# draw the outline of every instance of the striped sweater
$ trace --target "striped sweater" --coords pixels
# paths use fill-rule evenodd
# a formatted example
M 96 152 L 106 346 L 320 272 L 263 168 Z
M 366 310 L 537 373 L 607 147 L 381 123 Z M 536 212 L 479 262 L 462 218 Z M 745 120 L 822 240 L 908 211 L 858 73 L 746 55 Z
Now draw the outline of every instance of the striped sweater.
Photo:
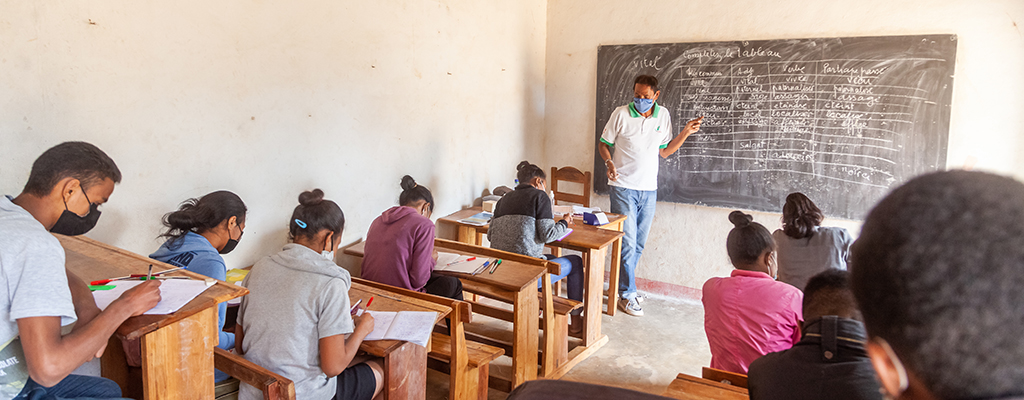
M 565 235 L 568 229 L 565 221 L 554 221 L 552 211 L 551 201 L 545 192 L 526 184 L 520 184 L 511 192 L 505 195 L 497 202 L 487 235 L 492 248 L 539 258 L 543 256 L 544 245 Z

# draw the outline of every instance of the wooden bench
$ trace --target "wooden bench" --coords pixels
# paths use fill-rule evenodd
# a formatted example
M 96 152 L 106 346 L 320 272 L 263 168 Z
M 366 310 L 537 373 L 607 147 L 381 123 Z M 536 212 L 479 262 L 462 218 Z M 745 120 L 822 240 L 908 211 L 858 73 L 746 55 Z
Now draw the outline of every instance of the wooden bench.
M 700 378 L 680 373 L 670 384 L 663 394 L 663 396 L 684 400 L 749 400 L 748 389 L 726 384 L 708 379 Z
M 264 400 L 296 400 L 294 385 L 292 381 L 268 370 L 238 355 L 219 348 L 214 348 L 214 364 L 215 368 L 233 377 L 262 391 Z
M 703 367 L 702 370 L 702 378 L 743 388 L 747 388 L 747 375 L 740 374 L 713 368 Z
M 379 288 L 443 305 L 450 306 L 453 310 L 449 317 L 449 331 L 447 335 L 436 332 L 432 334 L 428 356 L 428 367 L 449 374 L 450 378 L 450 387 L 449 400 L 487 399 L 489 363 L 505 353 L 503 349 L 467 341 L 463 324 L 471 322 L 472 310 L 470 303 L 400 288 L 359 278 L 351 278 L 356 282 L 367 286 Z

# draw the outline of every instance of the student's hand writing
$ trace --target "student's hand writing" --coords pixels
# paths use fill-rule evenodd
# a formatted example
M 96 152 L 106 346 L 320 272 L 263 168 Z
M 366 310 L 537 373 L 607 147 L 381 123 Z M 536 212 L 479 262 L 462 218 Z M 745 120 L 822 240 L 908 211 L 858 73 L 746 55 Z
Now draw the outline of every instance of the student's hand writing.
M 355 324 L 355 333 L 363 334 L 363 336 L 367 335 L 373 331 L 375 323 L 373 316 L 369 313 L 364 311 L 360 316 L 353 317 Z
M 612 163 L 606 163 L 607 169 L 607 176 L 610 181 L 617 181 L 618 175 L 617 170 L 614 164 Z
M 573 216 L 571 212 L 567 212 L 569 213 L 564 214 L 562 220 L 564 220 L 565 221 L 567 225 L 569 225 L 573 223 Z
M 135 316 L 140 315 L 156 306 L 161 299 L 159 287 L 161 283 L 159 280 L 149 280 L 128 290 L 121 295 L 116 301 L 126 307 L 130 310 L 130 315 Z
M 684 127 L 682 134 L 688 136 L 699 131 L 702 121 L 704 117 L 702 115 L 701 117 L 688 121 Z

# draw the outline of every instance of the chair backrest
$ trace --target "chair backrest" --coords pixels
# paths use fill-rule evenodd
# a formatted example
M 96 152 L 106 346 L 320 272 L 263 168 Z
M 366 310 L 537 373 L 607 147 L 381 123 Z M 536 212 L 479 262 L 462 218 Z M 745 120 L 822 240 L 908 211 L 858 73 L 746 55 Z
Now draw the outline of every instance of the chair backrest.
M 549 181 L 556 205 L 560 201 L 565 201 L 581 205 L 585 207 L 590 207 L 591 187 L 592 177 L 591 172 L 583 172 L 573 167 L 566 167 L 560 168 L 552 167 Z M 558 185 L 559 181 L 579 183 L 583 185 L 583 190 L 582 194 L 577 194 L 559 191 Z
M 747 375 L 740 374 L 722 370 L 706 367 L 702 367 L 702 378 L 731 385 L 744 388 L 747 388 Z

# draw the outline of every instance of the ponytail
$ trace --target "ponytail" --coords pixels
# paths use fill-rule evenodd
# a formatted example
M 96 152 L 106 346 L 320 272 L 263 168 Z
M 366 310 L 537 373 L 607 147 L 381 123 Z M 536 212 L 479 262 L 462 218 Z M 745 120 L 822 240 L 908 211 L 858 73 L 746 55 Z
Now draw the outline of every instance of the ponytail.
M 229 191 L 216 191 L 199 198 L 192 198 L 185 201 L 181 204 L 178 210 L 164 215 L 161 223 L 168 229 L 159 236 L 175 241 L 182 239 L 189 232 L 202 233 L 216 227 L 226 220 L 235 217 L 239 225 L 244 223 L 247 209 L 242 200 L 235 194 Z

